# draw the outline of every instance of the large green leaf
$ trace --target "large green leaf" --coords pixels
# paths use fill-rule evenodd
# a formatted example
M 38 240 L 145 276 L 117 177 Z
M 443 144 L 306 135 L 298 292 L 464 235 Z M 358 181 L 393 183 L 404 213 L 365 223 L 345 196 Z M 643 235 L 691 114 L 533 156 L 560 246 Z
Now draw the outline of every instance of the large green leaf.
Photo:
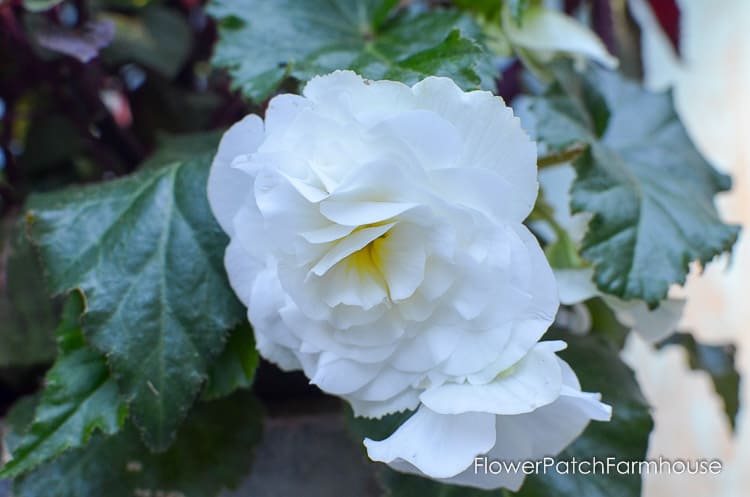
M 262 410 L 259 403 L 250 395 L 246 392 L 215 402 L 199 404 L 181 428 L 177 440 L 167 452 L 153 455 L 142 443 L 136 429 L 129 425 L 119 433 L 111 437 L 95 436 L 87 447 L 65 453 L 57 459 L 14 481 L 14 495 L 21 497 L 108 497 L 159 496 L 210 497 L 218 494 L 223 488 L 234 488 L 247 473 L 252 462 L 253 451 L 260 438 L 262 429 Z
M 29 471 L 38 465 L 55 457 L 68 449 L 84 446 L 96 430 L 106 434 L 116 433 L 124 422 L 126 411 L 124 403 L 120 401 L 116 384 L 111 378 L 104 357 L 86 346 L 78 321 L 83 311 L 83 302 L 79 293 L 73 292 L 64 309 L 62 322 L 57 331 L 60 355 L 51 370 L 47 373 L 44 391 L 31 424 L 19 442 L 15 444 L 12 453 L 13 457 L 0 472 L 0 478 L 12 478 Z
M 146 442 L 153 450 L 164 450 L 171 442 L 177 428 L 198 393 L 212 363 L 223 349 L 227 330 L 244 318 L 244 313 L 227 282 L 222 260 L 227 239 L 211 215 L 206 196 L 207 175 L 213 146 L 202 153 L 144 170 L 132 176 L 107 183 L 31 197 L 27 218 L 30 233 L 41 254 L 52 290 L 58 294 L 77 287 L 84 293 L 87 305 L 84 328 L 89 344 L 107 356 L 114 376 L 130 408 L 135 423 L 142 431 Z
M 575 370 L 585 391 L 601 392 L 604 401 L 613 406 L 613 419 L 609 422 L 592 422 L 580 437 L 557 457 L 555 461 L 590 460 L 595 457 L 604 461 L 611 456 L 618 460 L 639 461 L 645 458 L 649 435 L 653 425 L 649 410 L 630 369 L 621 361 L 617 350 L 598 336 L 576 336 L 554 332 L 546 337 L 564 339 L 569 347 L 560 354 Z M 514 494 L 504 489 L 486 491 L 443 484 L 430 480 L 385 469 L 380 476 L 389 497 L 429 496 L 434 497 L 508 497 L 515 495 L 522 497 L 640 497 L 641 477 L 636 474 L 627 475 L 607 474 L 588 475 L 576 474 L 558 474 L 551 470 L 545 475 L 528 476 L 521 490 Z M 350 424 L 358 438 L 368 436 L 374 439 L 382 439 L 394 430 L 409 414 L 389 416 L 380 421 L 350 418 Z
M 721 397 L 729 421 L 732 428 L 736 428 L 736 419 L 739 408 L 740 376 L 737 370 L 735 361 L 736 347 L 732 345 L 709 345 L 698 342 L 692 334 L 686 333 L 676 333 L 659 344 L 660 347 L 669 346 L 680 346 L 684 348 L 691 369 L 704 371 L 710 376 L 717 394 Z
M 318 74 L 325 74 L 337 69 L 352 69 L 371 79 L 393 79 L 411 84 L 429 75 L 450 76 L 464 88 L 476 88 L 482 80 L 491 80 L 494 72 L 481 47 L 473 40 L 479 31 L 468 16 L 454 11 L 438 10 L 417 14 L 400 9 L 393 13 L 397 0 L 214 0 L 209 5 L 209 13 L 219 20 L 220 38 L 213 57 L 214 64 L 229 69 L 234 85 L 255 101 L 261 101 L 268 97 L 288 75 L 304 81 Z
M 729 178 L 715 171 L 695 148 L 675 112 L 670 94 L 652 94 L 615 73 L 594 69 L 580 76 L 567 66 L 553 67 L 557 79 L 545 96 L 532 100 L 540 139 L 552 149 L 562 149 L 574 143 L 585 143 L 589 148 L 574 161 L 577 177 L 572 189 L 572 208 L 574 212 L 589 212 L 594 214 L 581 248 L 581 254 L 595 265 L 595 283 L 604 292 L 626 299 L 641 299 L 654 306 L 665 297 L 670 284 L 684 283 L 690 261 L 698 260 L 705 264 L 715 256 L 731 248 L 738 235 L 738 228 L 722 224 L 714 205 L 714 194 L 730 187 Z

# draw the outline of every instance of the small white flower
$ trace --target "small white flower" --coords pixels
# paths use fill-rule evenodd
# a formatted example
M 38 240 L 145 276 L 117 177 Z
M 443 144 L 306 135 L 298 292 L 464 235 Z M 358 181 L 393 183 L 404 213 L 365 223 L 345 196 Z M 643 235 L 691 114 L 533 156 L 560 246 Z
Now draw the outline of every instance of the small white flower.
M 365 81 L 352 72 L 341 71 L 311 80 L 301 96 L 281 95 L 270 101 L 265 120 L 250 115 L 226 132 L 210 172 L 208 192 L 213 212 L 231 240 L 224 259 L 231 284 L 247 308 L 261 354 L 285 369 L 301 369 L 321 390 L 347 398 L 357 415 L 372 417 L 421 406 L 416 414 L 385 442 L 369 442 L 371 457 L 442 479 L 463 474 L 475 457 L 495 447 L 495 442 L 513 422 L 547 425 L 544 413 L 570 398 L 584 406 L 563 429 L 529 429 L 517 454 L 526 454 L 529 444 L 546 453 L 555 453 L 579 434 L 590 418 L 609 410 L 588 394 L 582 394 L 573 374 L 554 354 L 554 345 L 536 344 L 553 320 L 558 307 L 556 283 L 539 245 L 522 223 L 533 207 L 537 194 L 535 146 L 503 101 L 487 92 L 464 92 L 447 78 L 428 78 L 412 87 L 390 81 Z M 446 443 L 440 451 L 430 453 L 431 423 L 437 419 Z M 425 452 L 416 460 L 407 456 L 416 450 Z M 483 420 L 476 427 L 466 416 Z

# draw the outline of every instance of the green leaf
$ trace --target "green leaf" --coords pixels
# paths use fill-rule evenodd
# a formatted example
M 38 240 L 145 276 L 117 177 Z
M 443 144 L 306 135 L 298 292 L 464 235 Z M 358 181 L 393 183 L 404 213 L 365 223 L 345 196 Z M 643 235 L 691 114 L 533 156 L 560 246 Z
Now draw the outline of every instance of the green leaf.
M 71 118 L 64 115 L 44 112 L 33 118 L 25 135 L 23 152 L 19 159 L 24 175 L 32 178 L 37 175 L 53 170 L 77 155 L 82 151 L 83 144 L 75 123 Z
M 497 18 L 501 12 L 502 6 L 502 2 L 497 0 L 453 0 L 453 4 L 458 8 L 473 12 L 487 19 Z
M 150 168 L 157 168 L 170 163 L 189 160 L 196 156 L 206 156 L 207 152 L 212 151 L 216 148 L 225 130 L 214 131 L 185 134 L 173 134 L 163 133 L 158 136 L 158 148 L 140 166 L 141 169 Z
M 389 436 L 415 412 L 413 411 L 404 411 L 387 415 L 379 419 L 373 418 L 355 417 L 351 408 L 346 404 L 345 411 L 347 426 L 357 442 L 361 442 L 364 438 L 370 438 L 374 440 L 382 440 Z
M 214 365 L 209 375 L 203 395 L 203 399 L 210 400 L 226 396 L 241 388 L 249 388 L 252 384 L 255 377 L 255 372 L 259 364 L 259 355 L 256 349 L 252 329 L 248 323 L 244 322 L 233 331 L 223 352 Z
M 649 435 L 653 427 L 651 416 L 631 370 L 620 360 L 618 350 L 606 341 L 596 336 L 579 337 L 555 331 L 547 335 L 547 339 L 564 339 L 569 347 L 559 354 L 575 369 L 584 391 L 602 392 L 603 401 L 613 406 L 613 419 L 609 422 L 592 422 L 580 437 L 556 457 L 556 461 L 590 460 L 594 457 L 605 460 L 613 456 L 620 460 L 644 460 L 646 453 Z M 430 496 L 435 497 L 536 497 L 546 496 L 563 497 L 640 497 L 641 480 L 639 475 L 605 475 L 558 474 L 551 470 L 545 475 L 528 475 L 520 492 L 512 493 L 504 489 L 486 491 L 449 485 L 415 476 L 384 469 L 379 476 L 390 497 Z M 350 418 L 350 425 L 359 439 L 367 436 L 377 440 L 382 439 L 398 427 L 407 415 L 386 416 L 382 421 Z
M 169 446 L 180 423 L 198 394 L 211 366 L 223 349 L 227 331 L 244 318 L 244 312 L 228 284 L 223 265 L 223 253 L 228 240 L 211 215 L 206 196 L 206 182 L 213 146 L 200 154 L 141 171 L 129 177 L 102 184 L 31 197 L 27 218 L 32 239 L 39 249 L 48 274 L 48 281 L 55 294 L 79 287 L 85 296 L 87 305 L 84 328 L 89 344 L 106 355 L 136 425 L 142 430 L 145 441 L 153 450 L 162 450 Z
M 429 75 L 450 76 L 463 88 L 474 88 L 494 77 L 494 69 L 486 63 L 486 54 L 474 40 L 480 32 L 469 16 L 454 11 L 438 10 L 417 14 L 402 9 L 392 12 L 397 2 L 390 0 L 215 0 L 209 4 L 209 13 L 219 20 L 220 40 L 215 50 L 213 64 L 229 69 L 235 87 L 257 102 L 264 101 L 288 75 L 305 82 L 317 74 L 325 74 L 337 69 L 352 69 L 369 79 L 392 79 L 411 84 Z
M 708 345 L 697 342 L 692 334 L 684 333 L 676 333 L 659 344 L 659 348 L 670 345 L 680 346 L 685 349 L 691 369 L 704 371 L 710 376 L 717 394 L 722 398 L 727 416 L 732 428 L 736 428 L 736 419 L 739 408 L 740 375 L 737 371 L 735 362 L 736 348 L 732 345 Z
M 715 171 L 700 154 L 692 143 L 674 110 L 670 94 L 652 94 L 615 73 L 594 69 L 584 75 L 578 75 L 568 65 L 552 67 L 557 79 L 544 97 L 532 99 L 540 139 L 552 149 L 561 150 L 575 143 L 585 143 L 589 148 L 573 162 L 577 175 L 572 190 L 572 208 L 574 212 L 589 212 L 595 214 L 581 246 L 581 255 L 595 265 L 595 282 L 601 291 L 625 299 L 641 299 L 654 306 L 665 297 L 671 284 L 684 283 L 690 261 L 698 260 L 704 263 L 733 246 L 739 228 L 722 224 L 714 205 L 714 194 L 730 188 L 729 178 Z
M 620 322 L 611 307 L 601 297 L 596 297 L 586 301 L 585 304 L 591 318 L 591 329 L 593 333 L 604 338 L 619 350 L 623 348 L 631 329 Z
M 55 345 L 53 335 L 57 314 L 55 306 L 46 291 L 42 270 L 36 256 L 23 233 L 23 223 L 17 223 L 16 217 L 7 217 L 0 221 L 0 370 L 20 369 L 28 366 L 51 363 L 55 356 Z
M 6 414 L 3 423 L 4 427 L 2 431 L 3 437 L 2 442 L 5 449 L 9 455 L 14 452 L 34 418 L 34 414 L 39 403 L 41 395 L 39 393 L 23 397 L 17 400 Z
M 12 478 L 22 474 L 72 448 L 84 446 L 94 432 L 99 431 L 106 434 L 116 433 L 123 424 L 127 410 L 118 397 L 117 386 L 110 376 L 105 359 L 99 354 L 86 347 L 78 321 L 84 306 L 81 296 L 75 291 L 66 304 L 63 314 L 63 320 L 57 332 L 61 350 L 60 356 L 45 378 L 45 388 L 31 424 L 21 440 L 12 450 L 12 458 L 0 472 L 0 478 Z
M 88 447 L 66 453 L 59 458 L 14 481 L 14 494 L 18 497 L 103 497 L 164 496 L 209 497 L 219 494 L 223 488 L 234 488 L 247 473 L 251 464 L 254 448 L 260 439 L 262 428 L 262 410 L 260 405 L 249 393 L 242 393 L 219 401 L 199 404 L 181 428 L 177 440 L 166 453 L 151 454 L 140 440 L 137 430 L 129 425 L 118 434 L 111 437 L 94 437 Z

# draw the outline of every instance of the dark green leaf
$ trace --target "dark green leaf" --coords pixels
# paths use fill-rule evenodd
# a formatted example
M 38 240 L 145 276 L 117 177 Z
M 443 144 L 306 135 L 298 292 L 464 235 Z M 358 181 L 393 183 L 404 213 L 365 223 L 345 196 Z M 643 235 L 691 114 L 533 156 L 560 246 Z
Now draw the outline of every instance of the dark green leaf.
M 303 81 L 339 69 L 353 69 L 369 79 L 394 79 L 410 84 L 429 75 L 450 76 L 463 88 L 475 88 L 494 76 L 492 67 L 483 62 L 487 55 L 474 40 L 480 31 L 469 17 L 455 11 L 435 10 L 420 14 L 402 11 L 390 12 L 397 2 L 389 0 L 215 0 L 209 6 L 209 12 L 219 20 L 220 40 L 214 53 L 213 64 L 229 69 L 235 85 L 256 102 L 268 97 L 288 75 Z
M 12 453 L 19 444 L 32 421 L 41 396 L 40 393 L 19 398 L 13 405 L 7 413 L 3 421 L 4 426 L 2 443 L 4 449 L 8 454 Z
M 380 419 L 359 417 L 354 417 L 352 410 L 347 405 L 346 410 L 346 417 L 347 425 L 353 436 L 359 443 L 365 438 L 370 438 L 374 440 L 381 440 L 386 438 L 390 435 L 413 414 L 413 411 L 404 411 L 384 416 Z
M 14 482 L 14 495 L 21 497 L 129 497 L 137 496 L 166 497 L 211 497 L 218 494 L 224 488 L 234 488 L 247 473 L 252 462 L 253 451 L 261 436 L 262 424 L 262 410 L 258 402 L 246 392 L 218 401 L 199 405 L 181 428 L 177 440 L 167 452 L 153 455 L 141 442 L 136 429 L 128 426 L 118 434 L 107 438 L 96 436 L 86 448 L 69 452 Z
M 60 293 L 76 287 L 83 291 L 87 304 L 84 328 L 89 343 L 106 356 L 136 424 L 142 431 L 147 444 L 155 450 L 165 450 L 198 393 L 211 365 L 224 348 L 226 331 L 245 318 L 244 313 L 227 282 L 223 266 L 223 254 L 227 239 L 213 218 L 206 197 L 207 172 L 213 151 L 212 147 L 200 154 L 144 170 L 130 177 L 102 184 L 32 197 L 27 218 L 33 241 L 38 245 L 53 292 Z
M 708 345 L 697 342 L 692 334 L 684 333 L 676 333 L 661 343 L 659 346 L 676 345 L 682 346 L 687 353 L 690 367 L 695 370 L 702 370 L 710 376 L 717 393 L 723 400 L 726 413 L 733 430 L 736 426 L 736 418 L 739 407 L 740 376 L 736 369 L 735 361 L 736 349 L 733 345 Z
M 714 194 L 730 187 L 729 178 L 715 171 L 695 148 L 675 112 L 670 95 L 650 93 L 614 73 L 595 68 L 581 77 L 567 66 L 555 66 L 557 80 L 544 97 L 534 99 L 533 107 L 541 140 L 552 148 L 560 150 L 574 143 L 585 143 L 589 148 L 573 162 L 578 176 L 572 188 L 572 208 L 574 212 L 589 212 L 595 214 L 582 244 L 581 254 L 595 265 L 595 283 L 604 292 L 625 299 L 641 299 L 654 306 L 665 297 L 670 284 L 684 283 L 690 261 L 698 260 L 704 263 L 733 246 L 739 228 L 722 224 L 714 205 Z
M 591 320 L 591 328 L 593 333 L 606 339 L 614 346 L 621 350 L 624 346 L 631 329 L 621 324 L 614 312 L 606 302 L 601 297 L 596 297 L 590 299 L 585 302 L 586 308 L 590 314 Z
M 58 114 L 43 114 L 35 117 L 30 124 L 30 128 L 25 137 L 24 149 L 19 161 L 26 175 L 43 172 L 57 166 L 61 163 L 69 160 L 81 151 L 82 147 L 81 139 L 73 122 L 68 117 Z
M 29 471 L 44 462 L 52 459 L 68 449 L 84 446 L 96 430 L 106 434 L 116 433 L 124 421 L 127 409 L 118 396 L 117 386 L 110 376 L 105 359 L 101 355 L 86 347 L 78 321 L 84 305 L 79 293 L 73 292 L 65 307 L 62 322 L 57 332 L 61 350 L 61 355 L 46 376 L 44 391 L 31 424 L 20 441 L 13 447 L 11 459 L 0 472 L 0 478 L 12 478 Z
M 611 422 L 592 422 L 580 437 L 570 446 L 556 457 L 556 461 L 590 460 L 594 457 L 605 460 L 613 456 L 620 460 L 644 460 L 646 453 L 649 435 L 653 426 L 647 405 L 641 394 L 632 372 L 619 358 L 618 350 L 599 337 L 594 336 L 578 337 L 553 331 L 547 338 L 564 339 L 570 346 L 560 354 L 575 369 L 584 391 L 601 392 L 604 401 L 612 405 L 614 413 Z M 389 497 L 429 496 L 434 497 L 508 497 L 515 495 L 522 497 L 640 497 L 641 481 L 639 475 L 604 475 L 558 474 L 551 471 L 545 475 L 528 476 L 521 490 L 514 494 L 504 489 L 486 491 L 443 484 L 430 480 L 385 469 L 381 474 L 381 481 Z M 385 438 L 405 419 L 404 415 L 387 416 L 381 421 L 374 420 L 350 419 L 350 425 L 358 438 L 368 436 L 376 440 Z
M 223 353 L 217 360 L 209 375 L 203 395 L 204 399 L 214 399 L 226 396 L 238 389 L 248 388 L 252 385 L 259 362 L 259 356 L 255 346 L 254 336 L 251 327 L 246 322 L 236 328 L 231 334 Z
M 55 306 L 49 297 L 45 287 L 42 271 L 36 256 L 23 234 L 22 223 L 18 227 L 15 218 L 9 217 L 0 221 L 0 369 L 19 368 L 51 362 L 55 356 L 55 348 L 53 333 L 56 321 Z
M 163 134 L 158 137 L 158 147 L 152 155 L 145 161 L 141 164 L 140 168 L 157 168 L 167 164 L 189 160 L 197 156 L 206 156 L 207 151 L 214 150 L 219 142 L 224 130 L 200 133 L 182 134 Z

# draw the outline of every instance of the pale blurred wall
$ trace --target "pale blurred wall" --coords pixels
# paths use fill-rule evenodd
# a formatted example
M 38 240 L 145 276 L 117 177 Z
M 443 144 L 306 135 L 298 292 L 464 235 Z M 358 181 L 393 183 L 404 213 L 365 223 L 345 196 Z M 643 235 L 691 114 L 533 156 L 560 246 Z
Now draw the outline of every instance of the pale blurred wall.
M 750 0 L 679 0 L 682 16 L 681 61 L 677 60 L 645 9 L 642 0 L 630 0 L 634 13 L 645 30 L 643 40 L 647 84 L 657 90 L 673 85 L 676 106 L 694 140 L 715 166 L 733 176 L 733 190 L 719 199 L 720 211 L 726 220 L 744 225 L 744 230 L 729 267 L 725 258 L 710 265 L 700 277 L 694 271 L 685 290 L 688 303 L 681 327 L 694 333 L 698 340 L 708 343 L 736 342 L 738 349 L 738 368 L 745 378 L 750 378 Z M 657 475 L 645 477 L 643 497 L 669 497 L 680 495 L 695 497 L 750 497 L 750 381 L 743 381 L 736 434 L 731 433 L 721 403 L 705 374 L 689 370 L 683 350 L 671 347 L 658 352 L 632 336 L 623 355 L 634 368 L 646 396 L 653 406 L 656 426 L 649 448 L 649 457 L 720 458 L 725 462 L 725 472 L 719 477 L 702 477 Z

